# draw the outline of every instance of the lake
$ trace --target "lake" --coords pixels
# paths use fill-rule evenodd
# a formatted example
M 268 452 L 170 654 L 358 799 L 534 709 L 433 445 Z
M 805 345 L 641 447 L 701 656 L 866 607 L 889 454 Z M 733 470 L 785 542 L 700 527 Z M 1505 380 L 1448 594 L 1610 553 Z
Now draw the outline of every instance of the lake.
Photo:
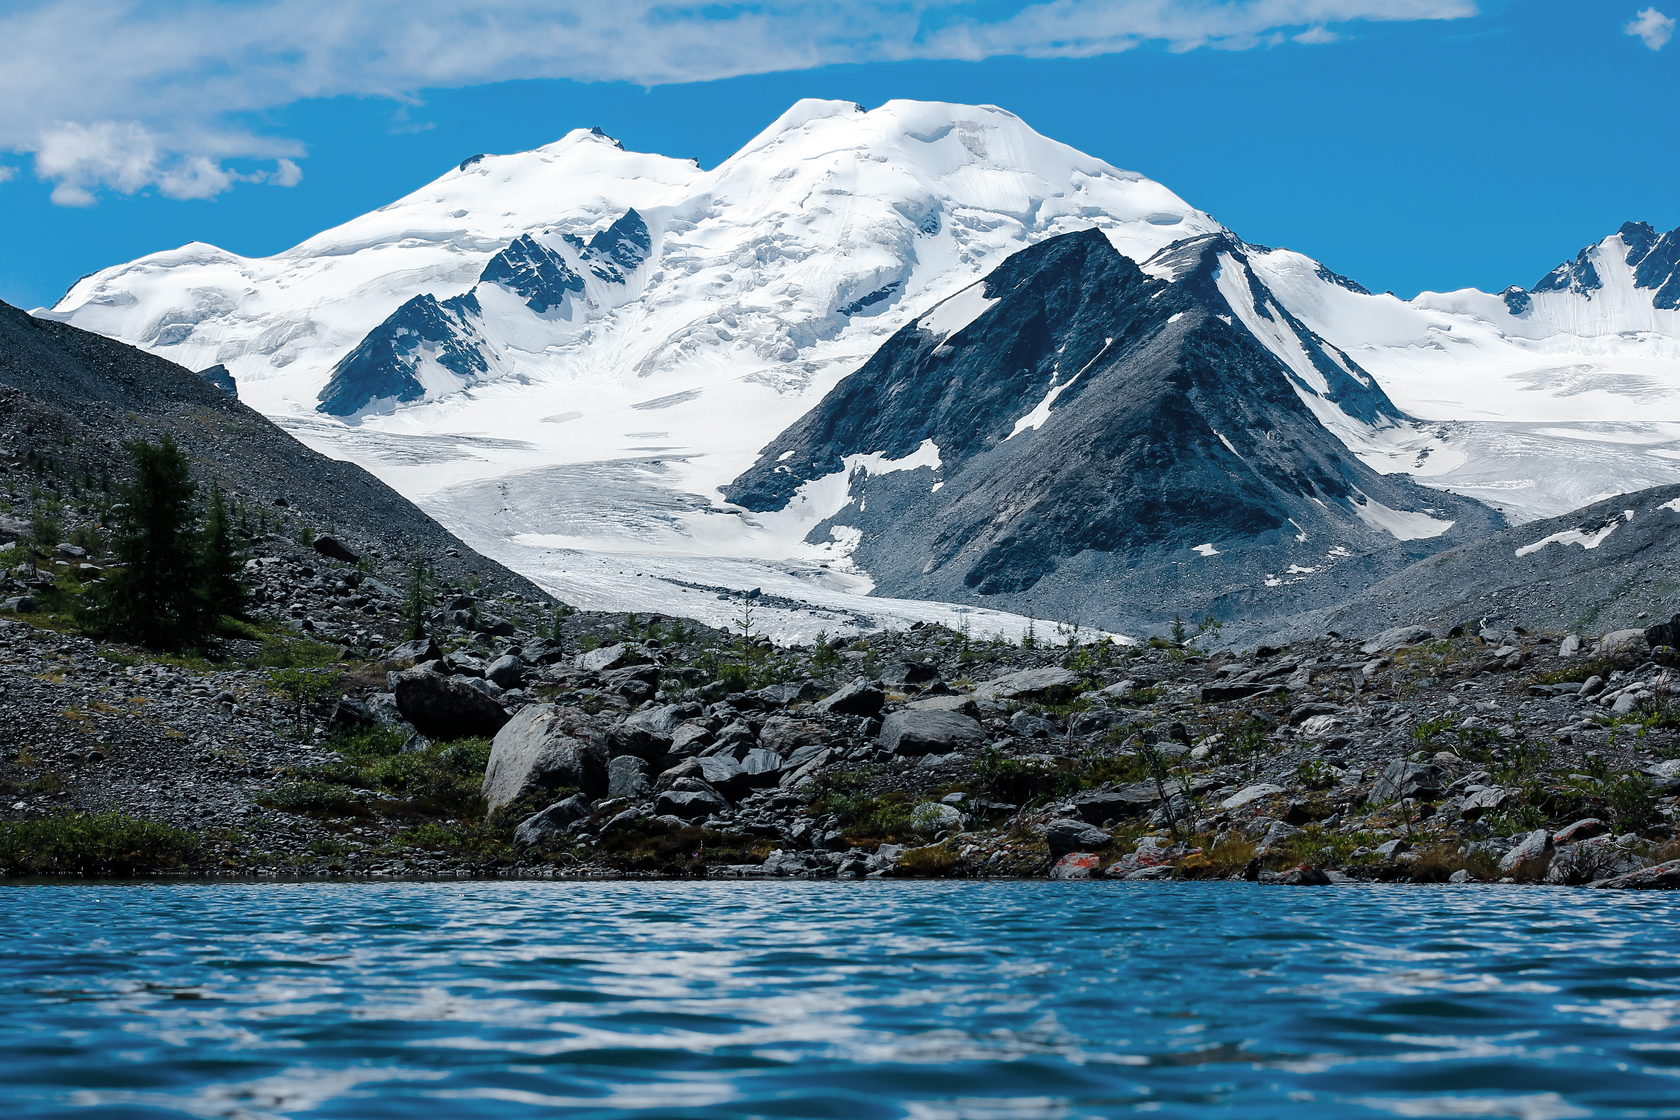
M 1142 1115 L 1167 1118 L 1680 1117 L 1680 899 L 1672 895 L 1472 886 L 1287 888 L 1234 883 L 767 883 L 54 884 L 0 886 L 0 1117 L 477 1120 L 481 1118 L 874 1118 L 1035 1120 Z

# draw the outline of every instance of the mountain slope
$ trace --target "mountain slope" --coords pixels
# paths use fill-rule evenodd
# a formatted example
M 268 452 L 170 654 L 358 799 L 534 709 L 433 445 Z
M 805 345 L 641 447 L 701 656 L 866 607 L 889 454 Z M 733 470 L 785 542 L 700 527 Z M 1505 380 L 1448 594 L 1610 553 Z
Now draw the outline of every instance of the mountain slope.
M 1117 628 L 1161 629 L 1173 614 L 1211 613 L 1244 627 L 1325 602 L 1341 588 L 1497 526 L 1498 517 L 1474 503 L 1367 468 L 1320 420 L 1308 401 L 1369 426 L 1400 424 L 1404 418 L 1357 367 L 1329 364 L 1340 385 L 1309 364 L 1316 383 L 1282 362 L 1233 316 L 1222 287 L 1147 276 L 1095 230 L 1054 239 L 1017 254 L 987 278 L 908 326 L 763 452 L 755 465 L 725 490 L 726 498 L 759 515 L 817 519 L 811 537 L 850 541 L 850 558 L 886 594 L 998 605 Z M 1190 277 L 1212 278 L 1208 259 L 1229 262 L 1234 244 L 1178 246 L 1173 256 Z
M 122 471 L 122 441 L 172 435 L 193 461 L 201 479 L 213 479 L 249 505 L 287 507 L 311 524 L 328 526 L 392 575 L 417 556 L 433 564 L 441 577 L 527 596 L 541 594 L 528 581 L 475 553 L 412 504 L 360 468 L 311 451 L 221 389 L 186 369 L 121 343 L 63 324 L 43 320 L 0 302 L 0 443 L 12 454 L 64 459 L 79 472 Z
M 1485 617 L 1499 623 L 1599 632 L 1665 621 L 1680 607 L 1680 567 L 1675 558 L 1680 542 L 1680 484 L 1618 496 L 1562 516 L 1515 527 L 1422 561 L 1378 583 L 1331 611 L 1305 619 L 1293 632 L 1317 633 L 1326 628 L 1365 635 L 1392 625 L 1420 623 L 1454 624 Z

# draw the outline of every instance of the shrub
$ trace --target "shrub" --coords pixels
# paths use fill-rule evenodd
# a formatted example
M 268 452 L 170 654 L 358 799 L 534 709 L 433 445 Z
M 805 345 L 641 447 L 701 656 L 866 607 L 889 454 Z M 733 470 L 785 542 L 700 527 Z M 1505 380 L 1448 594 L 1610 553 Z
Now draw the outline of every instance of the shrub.
M 64 814 L 42 819 L 0 823 L 0 869 L 13 876 L 52 875 L 123 877 L 185 868 L 201 853 L 201 841 L 196 835 L 172 825 L 133 818 L 119 813 Z

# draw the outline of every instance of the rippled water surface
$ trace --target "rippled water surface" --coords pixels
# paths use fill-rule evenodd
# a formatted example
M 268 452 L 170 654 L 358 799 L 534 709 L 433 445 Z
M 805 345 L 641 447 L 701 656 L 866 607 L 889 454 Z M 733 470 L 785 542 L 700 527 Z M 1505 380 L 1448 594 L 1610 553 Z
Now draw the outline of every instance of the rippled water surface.
M 1680 1096 L 1680 899 L 1666 895 L 1499 888 L 1269 888 L 1238 884 L 571 884 L 0 886 L 0 1116 L 316 1118 L 866 1118 L 1285 1117 L 1679 1117 Z

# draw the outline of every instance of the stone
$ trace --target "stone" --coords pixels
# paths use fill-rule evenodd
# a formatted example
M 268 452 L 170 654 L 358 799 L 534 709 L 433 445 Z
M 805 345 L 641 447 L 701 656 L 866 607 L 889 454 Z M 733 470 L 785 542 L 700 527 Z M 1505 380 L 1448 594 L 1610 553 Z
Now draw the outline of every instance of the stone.
M 758 739 L 760 745 L 776 753 L 786 755 L 804 746 L 825 741 L 829 733 L 820 722 L 788 716 L 779 715 L 766 718 L 760 729 Z
M 954 807 L 940 802 L 927 801 L 919 804 L 910 813 L 910 827 L 919 834 L 926 836 L 934 836 L 942 832 L 959 830 L 966 824 L 962 813 Z
M 402 717 L 428 738 L 439 741 L 496 736 L 509 719 L 508 713 L 497 701 L 459 680 L 430 672 L 422 668 L 413 668 L 397 674 L 394 689 L 395 702 Z
M 1294 838 L 1300 835 L 1302 830 L 1281 820 L 1272 820 L 1259 839 L 1256 848 L 1256 854 L 1265 855 L 1285 845 Z
M 1461 868 L 1452 872 L 1446 881 L 1451 884 L 1465 884 L 1475 882 L 1475 879 L 1468 870 Z
M 1680 858 L 1592 883 L 1593 887 L 1604 889 L 1680 889 Z
M 1400 626 L 1382 632 L 1365 641 L 1360 648 L 1362 653 L 1369 655 L 1383 654 L 1431 640 L 1436 635 L 1430 628 L 1416 626 Z
M 1044 836 L 1053 858 L 1069 852 L 1094 850 L 1107 847 L 1113 840 L 1111 834 L 1082 820 L 1071 818 L 1059 818 L 1051 821 L 1044 827 Z
M 1626 629 L 1609 633 L 1603 636 L 1598 643 L 1595 652 L 1602 657 L 1642 657 L 1650 652 L 1650 644 L 1646 638 L 1644 629 Z
M 1623 847 L 1611 836 L 1600 835 L 1558 848 L 1554 854 L 1545 877 L 1546 882 L 1561 885 L 1581 885 L 1641 870 L 1647 861 L 1634 852 Z
M 1126 878 L 1140 871 L 1165 870 L 1169 873 L 1164 877 L 1171 877 L 1170 863 L 1184 853 L 1182 848 L 1161 836 L 1143 836 L 1134 851 L 1123 856 L 1108 868 L 1104 875 L 1111 878 Z
M 909 755 L 943 754 L 967 747 L 977 746 L 986 740 L 985 729 L 975 719 L 953 712 L 908 709 L 887 714 L 877 739 L 882 748 L 894 754 Z
M 1669 621 L 1654 625 L 1644 630 L 1644 637 L 1649 646 L 1653 648 L 1664 646 L 1680 649 L 1680 614 L 1675 614 Z
M 657 787 L 662 790 L 674 788 L 685 779 L 696 779 L 727 796 L 736 797 L 750 789 L 756 776 L 750 774 L 733 758 L 726 755 L 708 755 L 687 759 L 659 775 Z
M 1499 861 L 1498 869 L 1501 875 L 1520 880 L 1537 880 L 1544 877 L 1555 851 L 1555 847 L 1551 833 L 1544 829 L 1537 829 L 1530 832 Z
M 1334 882 L 1326 872 L 1318 868 L 1303 865 L 1289 870 L 1262 877 L 1262 881 L 1274 885 L 1297 886 L 1329 886 Z
M 1397 856 L 1411 849 L 1411 845 L 1402 838 L 1395 838 L 1378 845 L 1373 849 L 1375 853 L 1385 859 L 1392 860 Z
M 1081 691 L 1082 677 L 1073 671 L 1055 666 L 1025 670 L 976 684 L 971 694 L 977 699 L 1010 700 L 1049 703 L 1070 699 Z
M 1204 685 L 1199 689 L 1199 701 L 1205 704 L 1222 703 L 1245 699 L 1270 691 L 1273 686 L 1256 682 L 1238 681 Z
M 1287 792 L 1283 787 L 1268 783 L 1262 783 L 1249 786 L 1224 799 L 1220 804 L 1223 809 L 1234 810 L 1266 798 L 1282 795 Z
M 782 756 L 772 750 L 762 747 L 749 749 L 740 759 L 739 764 L 751 785 L 770 785 L 775 783 L 785 765 Z
M 908 660 L 901 660 L 889 668 L 882 676 L 882 683 L 896 689 L 916 688 L 930 684 L 939 679 L 939 672 L 933 665 L 918 661 Z
M 678 817 L 686 821 L 695 821 L 728 809 L 728 804 L 718 793 L 702 790 L 669 790 L 660 794 L 655 806 L 659 812 Z
M 623 798 L 638 799 L 646 796 L 653 790 L 647 761 L 634 755 L 617 755 L 608 761 L 606 797 L 611 798 Z
M 607 750 L 586 714 L 579 709 L 540 704 L 523 707 L 494 737 L 482 788 L 489 812 L 541 790 L 574 789 L 595 798 L 605 794 L 607 787 Z
M 1580 653 L 1583 647 L 1582 638 L 1577 634 L 1569 634 L 1560 642 L 1559 651 L 1559 657 L 1572 657 Z
M 614 754 L 630 754 L 652 761 L 662 758 L 672 747 L 674 733 L 682 721 L 679 708 L 675 705 L 665 705 L 636 712 L 608 728 L 606 735 L 608 745 Z
M 1466 791 L 1460 807 L 1460 818 L 1467 820 L 1476 820 L 1486 813 L 1501 810 L 1513 802 L 1516 796 L 1514 791 L 1501 787 L 1486 786 Z
M 1056 880 L 1083 880 L 1092 878 L 1100 870 L 1101 860 L 1097 854 L 1085 852 L 1073 852 L 1063 856 L 1057 860 L 1050 872 L 1050 878 Z
M 879 714 L 887 700 L 884 691 L 871 682 L 859 677 L 843 687 L 833 694 L 814 705 L 818 711 L 839 715 L 850 715 L 870 717 Z
M 355 564 L 359 562 L 360 557 L 339 539 L 331 535 L 321 534 L 314 538 L 311 545 L 316 552 L 328 558 L 348 564 Z
M 1139 782 L 1115 788 L 1081 794 L 1074 799 L 1075 810 L 1082 819 L 1092 824 L 1099 824 L 1139 814 L 1163 800 L 1161 789 L 1153 782 Z
M 530 668 L 520 657 L 510 654 L 495 659 L 484 670 L 484 677 L 505 690 L 519 687 Z
M 37 602 L 32 596 L 22 595 L 0 600 L 0 610 L 8 613 L 25 614 L 34 612 L 37 608 Z
M 1553 835 L 1554 843 L 1560 847 L 1607 834 L 1610 830 L 1608 823 L 1596 818 L 1586 818 L 1574 822 Z
M 1385 766 L 1370 791 L 1369 800 L 1373 802 L 1386 802 L 1411 797 L 1429 798 L 1438 795 L 1445 786 L 1447 776 L 1441 768 L 1432 764 L 1412 762 L 1404 759 L 1395 759 Z
M 399 665 L 407 664 L 411 666 L 428 662 L 441 660 L 443 655 L 436 642 L 429 638 L 423 638 L 404 643 L 395 647 L 386 654 L 383 660 L 388 663 Z
M 619 643 L 583 652 L 573 658 L 577 667 L 587 672 L 600 672 L 648 664 L 652 660 L 643 648 L 626 643 Z
M 1022 738 L 1046 738 L 1054 736 L 1057 732 L 1056 725 L 1049 720 L 1026 711 L 1017 711 L 1010 717 L 1010 730 L 1016 736 Z
M 581 795 L 573 795 L 546 808 L 520 822 L 514 833 L 515 847 L 522 849 L 541 846 L 563 835 L 570 826 L 588 818 L 590 811 L 590 801 Z

